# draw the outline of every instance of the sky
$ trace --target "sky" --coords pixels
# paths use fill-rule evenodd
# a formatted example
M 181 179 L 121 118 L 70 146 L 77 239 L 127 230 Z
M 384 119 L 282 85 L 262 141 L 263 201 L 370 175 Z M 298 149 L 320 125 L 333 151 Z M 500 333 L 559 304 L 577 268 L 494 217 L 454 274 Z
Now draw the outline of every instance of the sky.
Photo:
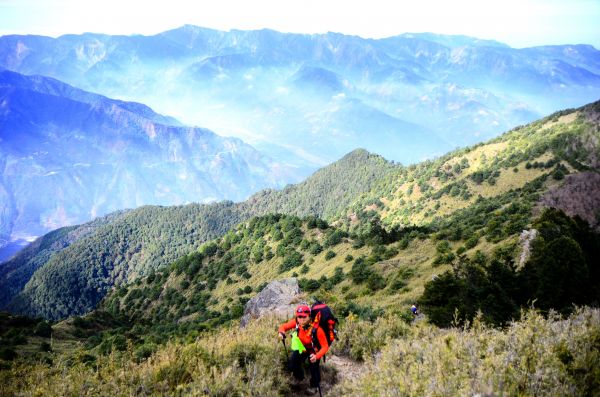
M 148 0 L 0 0 L 0 35 L 13 34 L 38 34 L 56 37 L 63 34 L 88 32 L 112 34 L 138 34 L 151 35 L 187 24 L 223 30 L 269 28 L 283 32 L 306 33 L 336 32 L 370 38 L 388 37 L 400 34 L 425 32 L 468 35 L 482 39 L 495 39 L 516 48 L 547 44 L 591 44 L 600 50 L 600 0 L 503 0 L 499 1 L 477 0 L 362 0 L 170 0 L 166 1 Z

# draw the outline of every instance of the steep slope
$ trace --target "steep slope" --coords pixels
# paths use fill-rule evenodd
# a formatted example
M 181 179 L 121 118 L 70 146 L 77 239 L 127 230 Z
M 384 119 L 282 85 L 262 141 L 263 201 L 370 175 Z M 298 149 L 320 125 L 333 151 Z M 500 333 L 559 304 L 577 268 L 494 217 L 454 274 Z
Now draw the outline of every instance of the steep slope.
M 282 186 L 294 178 L 290 172 L 238 139 L 220 137 L 205 129 L 184 127 L 174 120 L 157 114 L 144 105 L 113 100 L 79 90 L 55 80 L 37 76 L 30 77 L 3 70 L 0 74 L 0 172 L 0 214 L 0 240 L 9 240 L 13 236 L 36 236 L 58 227 L 79 223 L 116 210 L 148 204 L 170 205 L 226 199 L 242 200 L 261 188 Z
M 188 25 L 153 36 L 66 35 L 55 39 L 37 36 L 5 36 L 0 39 L 0 66 L 23 73 L 48 75 L 91 91 L 148 104 L 166 114 L 174 115 L 187 123 L 203 125 L 223 135 L 241 137 L 275 158 L 311 170 L 328 163 L 354 149 L 358 139 L 367 150 L 407 164 L 440 155 L 451 149 L 489 139 L 516 125 L 523 124 L 560 109 L 578 106 L 596 100 L 600 84 L 600 52 L 591 46 L 575 45 L 515 49 L 498 42 L 459 36 L 409 34 L 378 40 L 372 40 L 332 33 L 317 35 L 284 34 L 270 30 L 222 32 Z M 404 145 L 394 132 L 402 135 L 417 132 L 428 139 L 427 144 L 417 140 L 412 150 L 389 150 Z
M 302 215 L 314 215 L 330 218 L 341 213 L 356 197 L 365 192 L 380 178 L 398 167 L 389 163 L 379 156 L 370 154 L 362 149 L 349 154 L 337 162 L 319 171 L 302 183 L 288 186 L 281 191 L 269 190 L 258 193 L 245 202 L 235 204 L 231 202 L 204 205 L 194 204 L 177 207 L 142 207 L 115 218 L 113 222 L 102 225 L 83 238 L 61 247 L 49 257 L 47 251 L 22 252 L 9 262 L 11 273 L 0 280 L 6 293 L 3 297 L 3 305 L 15 297 L 15 292 L 22 291 L 8 307 L 15 311 L 52 318 L 60 318 L 89 311 L 114 285 L 133 280 L 140 275 L 161 268 L 183 255 L 198 248 L 203 242 L 221 235 L 240 222 L 252 216 L 274 212 L 287 212 Z M 31 275 L 30 269 L 40 269 L 27 281 L 22 275 Z M 75 229 L 89 230 L 91 225 L 85 224 Z
M 0 267 L 0 283 L 3 287 L 0 291 L 0 307 L 7 305 L 22 289 L 39 267 L 45 264 L 54 254 L 63 250 L 70 245 L 87 236 L 95 232 L 98 227 L 113 221 L 123 216 L 125 212 L 116 212 L 80 226 L 73 226 L 61 228 L 46 234 L 28 245 L 11 259 L 3 263 Z
M 538 194 L 527 204 L 528 210 L 537 205 L 551 204 L 590 221 L 590 225 L 597 226 L 596 215 L 600 209 L 593 199 L 586 200 L 586 206 L 581 206 L 579 211 L 566 205 L 560 205 L 560 200 L 539 200 L 542 194 L 551 195 L 559 190 L 579 191 L 579 196 L 593 196 L 597 189 L 594 182 L 597 178 L 600 154 L 598 153 L 600 101 L 580 108 L 562 111 L 525 126 L 518 127 L 503 135 L 486 143 L 452 152 L 442 157 L 400 170 L 353 205 L 353 212 L 360 217 L 368 212 L 375 214 L 387 225 L 404 224 L 418 224 L 447 225 L 448 217 L 458 211 L 466 210 L 484 202 L 492 203 L 497 199 L 509 200 L 510 194 L 534 186 Z
M 278 214 L 252 218 L 234 227 L 223 236 L 204 245 L 197 251 L 180 258 L 169 266 L 111 292 L 103 302 L 100 308 L 117 318 L 129 318 L 133 323 L 150 324 L 159 327 L 164 325 L 176 330 L 178 323 L 191 323 L 184 328 L 210 327 L 240 317 L 248 297 L 258 292 L 271 280 L 299 276 L 302 291 L 330 295 L 344 290 L 351 301 L 362 295 L 371 302 L 390 303 L 391 294 L 396 298 L 400 291 L 396 290 L 398 283 L 385 283 L 385 279 L 401 282 L 406 286 L 420 280 L 424 263 L 408 263 L 401 265 L 394 260 L 400 253 L 394 238 L 382 231 L 352 236 L 320 219 L 313 217 L 302 218 Z M 433 248 L 431 244 L 418 242 L 413 233 L 412 245 Z M 377 238 L 388 237 L 387 245 L 377 244 Z M 413 230 L 406 230 L 405 237 Z

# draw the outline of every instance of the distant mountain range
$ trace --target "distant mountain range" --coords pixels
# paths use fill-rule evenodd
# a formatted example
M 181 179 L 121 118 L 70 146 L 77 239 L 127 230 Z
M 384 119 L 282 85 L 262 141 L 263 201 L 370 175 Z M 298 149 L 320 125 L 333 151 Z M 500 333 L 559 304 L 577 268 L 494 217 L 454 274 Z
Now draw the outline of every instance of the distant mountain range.
M 174 119 L 157 114 L 145 105 L 115 100 L 80 90 L 50 78 L 39 76 L 27 76 L 4 70 L 0 74 L 0 242 L 24 240 L 63 226 L 81 223 L 113 211 L 149 204 L 168 205 L 229 199 L 240 200 L 265 187 L 280 187 L 297 178 L 295 171 L 272 160 L 238 139 L 221 137 L 206 129 L 186 127 Z
M 26 74 L 39 74 L 56 78 L 78 87 L 113 97 L 145 103 L 162 113 L 176 116 L 185 123 L 209 128 L 221 135 L 240 137 L 277 160 L 296 165 L 306 176 L 312 170 L 329 163 L 357 147 L 363 147 L 391 160 L 412 163 L 444 153 L 453 148 L 485 140 L 517 125 L 526 123 L 560 109 L 579 106 L 597 100 L 600 89 L 600 51 L 588 45 L 563 45 L 515 49 L 498 42 L 467 37 L 426 34 L 408 34 L 377 40 L 331 33 L 317 35 L 285 34 L 270 30 L 225 32 L 186 25 L 154 36 L 114 36 L 99 34 L 67 35 L 56 38 L 37 36 L 5 36 L 0 38 L 0 67 Z

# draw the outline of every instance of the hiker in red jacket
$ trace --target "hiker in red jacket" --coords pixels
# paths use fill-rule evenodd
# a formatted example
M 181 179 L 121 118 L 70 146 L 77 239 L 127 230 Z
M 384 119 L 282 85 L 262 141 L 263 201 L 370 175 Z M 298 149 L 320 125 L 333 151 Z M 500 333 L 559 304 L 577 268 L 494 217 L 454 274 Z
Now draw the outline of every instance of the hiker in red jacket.
M 290 358 L 288 367 L 296 379 L 300 381 L 304 379 L 304 372 L 301 366 L 304 361 L 308 360 L 309 371 L 311 375 L 310 384 L 311 388 L 318 388 L 320 384 L 320 373 L 319 366 L 320 360 L 327 352 L 329 348 L 326 336 L 323 329 L 310 322 L 310 307 L 305 305 L 301 305 L 296 308 L 295 314 L 295 318 L 290 320 L 279 327 L 279 335 L 280 339 L 284 340 L 286 331 L 295 330 L 299 339 L 306 350 L 302 352 L 294 349 Z

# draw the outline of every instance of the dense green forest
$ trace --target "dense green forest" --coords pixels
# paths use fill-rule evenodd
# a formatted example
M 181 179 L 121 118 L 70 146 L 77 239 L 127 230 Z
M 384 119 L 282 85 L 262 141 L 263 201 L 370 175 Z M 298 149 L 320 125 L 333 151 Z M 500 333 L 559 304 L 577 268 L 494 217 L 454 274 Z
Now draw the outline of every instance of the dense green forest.
M 292 213 L 301 216 L 311 215 L 331 217 L 342 212 L 356 196 L 369 189 L 376 180 L 398 167 L 377 156 L 362 150 L 356 150 L 335 163 L 318 171 L 304 182 L 289 186 L 281 191 L 268 190 L 258 193 L 245 202 L 240 203 L 224 202 L 204 205 L 198 204 L 169 207 L 147 206 L 133 210 L 95 227 L 93 232 L 69 243 L 60 244 L 57 250 L 40 249 L 18 255 L 9 266 L 17 270 L 6 275 L 1 281 L 5 292 L 2 299 L 9 310 L 20 313 L 54 319 L 85 313 L 95 307 L 113 285 L 118 285 L 165 266 L 181 256 L 196 249 L 203 243 L 223 234 L 240 222 L 253 216 L 275 211 Z M 55 233 L 60 235 L 72 232 L 70 228 Z M 74 231 L 91 228 L 87 223 Z M 39 269 L 33 274 L 20 269 Z M 24 277 L 16 277 L 19 271 Z
M 424 293 L 420 300 L 421 306 L 433 324 L 446 327 L 452 324 L 463 324 L 481 313 L 481 319 L 495 325 L 503 325 L 518 317 L 521 308 L 533 305 L 545 312 L 552 310 L 567 314 L 573 311 L 577 306 L 588 305 L 598 307 L 600 303 L 600 268 L 596 265 L 600 252 L 600 235 L 589 228 L 588 224 L 579 217 L 572 219 L 557 209 L 546 209 L 531 227 L 540 233 L 534 241 L 530 258 L 523 267 L 517 268 L 512 251 L 504 249 L 497 250 L 490 259 L 478 250 L 473 257 L 459 256 L 452 262 L 452 268 L 426 284 Z
M 126 211 L 119 211 L 97 219 L 84 225 L 67 227 L 61 228 L 51 232 L 37 239 L 32 243 L 28 245 L 17 255 L 0 266 L 0 278 L 2 286 L 0 289 L 0 308 L 6 306 L 22 289 L 39 267 L 45 264 L 56 253 L 61 251 L 70 245 L 83 238 L 95 232 L 98 227 L 116 221 L 126 213 Z

